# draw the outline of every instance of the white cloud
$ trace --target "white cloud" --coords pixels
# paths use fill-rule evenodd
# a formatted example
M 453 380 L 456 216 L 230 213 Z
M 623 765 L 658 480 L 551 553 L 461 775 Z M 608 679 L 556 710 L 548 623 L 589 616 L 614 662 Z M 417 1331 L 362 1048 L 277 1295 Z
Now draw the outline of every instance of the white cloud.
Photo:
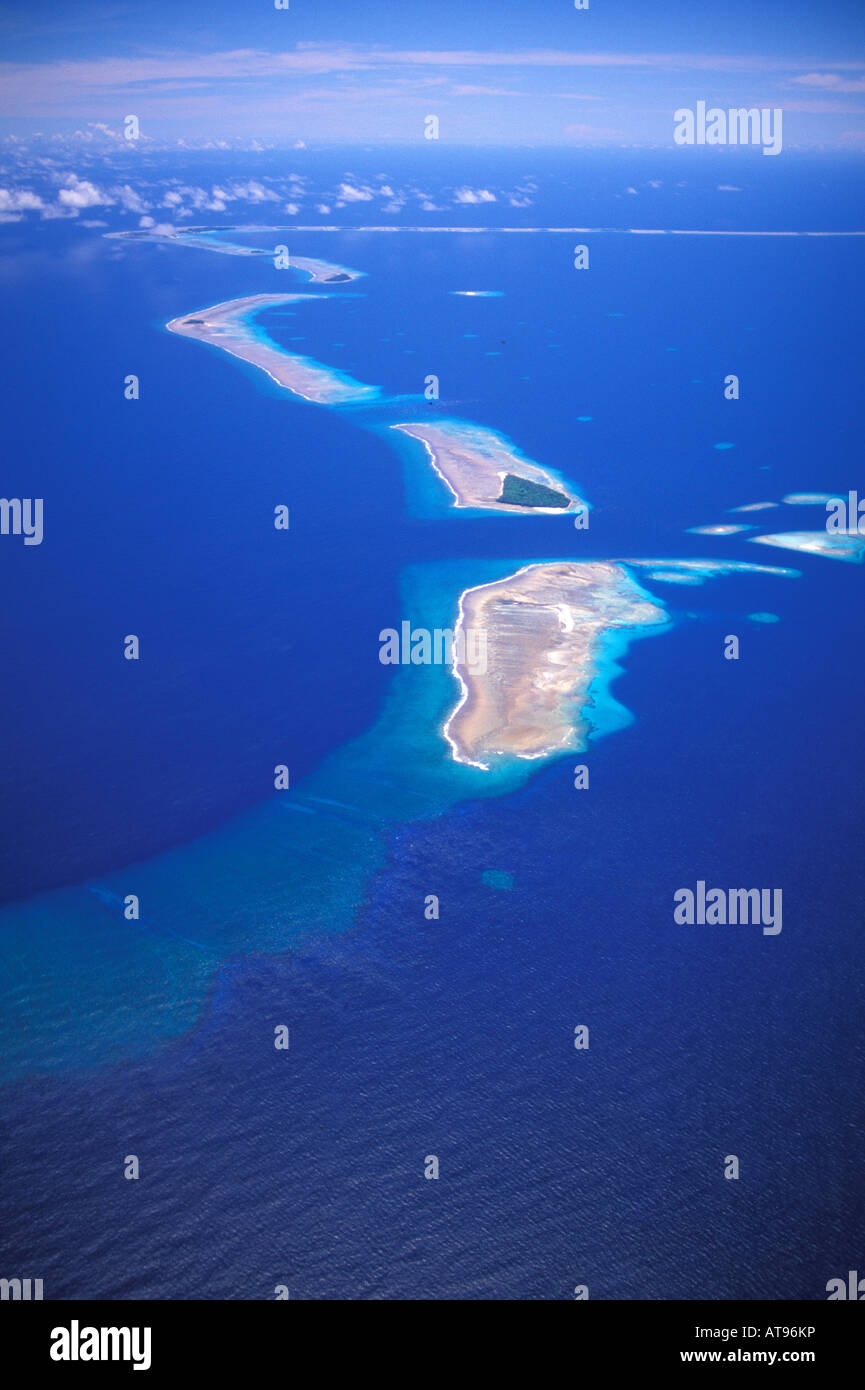
M 793 78 L 794 82 L 801 85 L 839 92 L 858 93 L 865 92 L 865 76 L 854 78 L 845 78 L 836 72 L 826 73 L 812 72 Z
M 284 211 L 291 216 L 296 216 L 300 211 L 300 205 L 296 203 L 290 202 L 285 204 Z
M 173 224 L 169 223 L 156 223 L 151 216 L 146 215 L 139 218 L 139 226 L 150 230 L 156 234 L 170 236 L 174 235 L 176 230 Z
M 202 210 L 218 212 L 225 211 L 227 203 L 237 197 L 242 197 L 247 185 L 239 185 L 239 190 L 229 192 L 215 185 L 210 193 L 201 187 L 183 185 L 165 193 L 161 205 L 176 210 L 177 215 L 188 215 L 183 205 L 188 201 L 197 212 Z
M 103 122 L 89 122 L 88 124 L 91 130 L 98 132 L 109 140 L 116 141 L 121 141 L 125 139 L 123 133 L 113 129 Z
M 39 210 L 44 207 L 43 198 L 29 190 L 22 190 L 18 191 L 0 188 L 0 213 L 19 213 L 24 211 Z M 16 216 L 15 220 L 19 220 Z
M 373 191 L 367 187 L 357 187 L 348 183 L 342 182 L 339 186 L 337 197 L 345 202 L 350 202 L 371 201 L 373 197 Z
M 115 194 L 125 211 L 132 213 L 144 213 L 150 206 L 129 185 L 125 184 L 112 189 L 112 193 Z
M 468 187 L 463 187 L 456 190 L 454 196 L 454 201 L 459 204 L 470 204 L 491 203 L 496 201 L 495 195 L 487 189 L 474 190 Z
M 213 190 L 214 195 L 219 197 L 221 201 L 229 197 L 257 204 L 265 202 L 276 202 L 280 201 L 279 195 L 272 190 L 265 188 L 259 181 L 249 180 L 244 183 L 236 183 L 230 186 L 227 194 L 217 189 Z
M 88 180 L 83 180 L 73 173 L 66 178 L 64 187 L 59 190 L 58 201 L 62 208 L 76 212 L 85 208 L 110 205 L 114 202 L 112 198 Z

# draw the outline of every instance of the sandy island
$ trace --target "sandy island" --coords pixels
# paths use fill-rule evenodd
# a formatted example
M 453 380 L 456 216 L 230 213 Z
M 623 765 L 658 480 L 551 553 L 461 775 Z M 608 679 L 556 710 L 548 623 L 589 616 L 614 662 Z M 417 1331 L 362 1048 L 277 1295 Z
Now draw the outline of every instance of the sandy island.
M 751 537 L 751 543 L 755 543 L 799 551 L 803 553 L 857 563 L 865 562 L 865 537 L 856 534 L 798 531 L 768 534 Z
M 351 281 L 360 277 L 362 273 L 348 268 L 314 258 L 289 255 L 289 268 L 297 268 L 308 274 L 313 282 L 329 283 Z
M 502 757 L 534 759 L 584 747 L 590 726 L 582 711 L 599 670 L 602 636 L 611 629 L 659 625 L 668 622 L 666 611 L 649 600 L 624 567 L 612 562 L 560 562 L 532 564 L 501 580 L 466 590 L 460 598 L 457 628 L 486 632 L 487 666 L 482 674 L 455 660 L 453 669 L 462 687 L 461 699 L 443 729 L 456 760 L 488 770 L 491 761 Z
M 512 513 L 554 513 L 571 511 L 588 506 L 575 493 L 567 491 L 562 483 L 549 472 L 519 455 L 504 437 L 493 430 L 459 421 L 394 424 L 391 428 L 398 430 L 423 444 L 433 467 L 453 495 L 456 507 L 492 509 Z
M 152 229 L 108 232 L 103 234 L 108 239 L 165 242 L 237 256 L 274 258 L 275 252 L 272 248 L 251 247 L 220 239 L 217 232 L 294 232 L 294 228 L 245 225 L 236 227 L 214 228 L 156 228 Z M 312 282 L 329 283 L 347 282 L 366 276 L 364 272 L 316 258 L 292 255 L 289 251 L 287 269 L 296 268 L 307 274 Z
M 308 302 L 319 297 L 299 294 L 261 294 L 222 303 L 170 320 L 165 327 L 173 333 L 210 344 L 264 371 L 278 385 L 313 403 L 330 405 L 376 399 L 380 388 L 363 384 L 307 357 L 288 353 L 249 322 L 259 310 L 298 301 Z

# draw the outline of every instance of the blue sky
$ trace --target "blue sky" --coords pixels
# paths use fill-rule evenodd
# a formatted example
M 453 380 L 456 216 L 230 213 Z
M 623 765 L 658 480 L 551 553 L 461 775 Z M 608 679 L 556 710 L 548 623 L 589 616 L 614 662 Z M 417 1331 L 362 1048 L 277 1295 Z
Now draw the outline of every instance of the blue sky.
M 653 0 L 589 0 L 589 11 L 576 11 L 572 0 L 294 0 L 289 11 L 276 10 L 271 0 L 149 0 L 145 3 L 75 3 L 53 6 L 5 5 L 0 16 L 0 131 L 22 135 L 87 128 L 89 122 L 119 129 L 126 114 L 139 115 L 143 132 L 159 142 L 411 143 L 423 138 L 424 116 L 438 115 L 441 140 L 457 144 L 669 146 L 673 109 L 703 100 L 719 106 L 781 106 L 786 148 L 824 146 L 865 152 L 865 5 L 859 0 Z

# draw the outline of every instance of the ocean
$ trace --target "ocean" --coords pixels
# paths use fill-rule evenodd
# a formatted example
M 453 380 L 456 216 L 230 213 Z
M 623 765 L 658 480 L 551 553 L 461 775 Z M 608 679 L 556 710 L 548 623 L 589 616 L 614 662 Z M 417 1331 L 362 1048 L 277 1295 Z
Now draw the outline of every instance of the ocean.
M 36 548 L 4 536 L 5 757 L 0 968 L 4 996 L 1 1214 L 4 1269 L 45 1280 L 46 1298 L 269 1298 L 284 1283 L 293 1298 L 567 1299 L 584 1283 L 593 1299 L 824 1298 L 827 1279 L 862 1264 L 863 1200 L 855 1136 L 862 1128 L 861 787 L 854 764 L 862 674 L 860 566 L 750 543 L 755 533 L 824 527 L 822 504 L 731 514 L 733 507 L 863 486 L 862 237 L 635 235 L 628 228 L 819 232 L 855 231 L 858 194 L 846 167 L 774 161 L 746 214 L 723 213 L 704 187 L 676 190 L 665 155 L 613 155 L 550 182 L 550 156 L 523 152 L 513 177 L 542 169 L 546 197 L 529 210 L 496 208 L 488 231 L 290 231 L 288 249 L 366 272 L 260 318 L 279 344 L 383 390 L 379 407 L 331 409 L 296 401 L 254 369 L 163 329 L 169 319 L 230 298 L 308 288 L 271 262 L 55 223 L 4 227 L 0 263 L 11 328 L 4 384 L 14 416 L 2 490 L 45 499 L 45 541 Z M 585 752 L 486 773 L 453 764 L 439 730 L 456 694 L 447 670 L 382 666 L 378 633 L 401 622 L 449 625 L 461 590 L 540 559 L 657 559 L 784 567 L 793 575 L 740 569 L 693 587 L 633 574 L 671 621 L 614 652 L 594 700 L 597 734 Z M 585 532 L 568 517 L 455 513 L 417 447 L 388 441 L 387 423 L 422 414 L 483 424 L 574 485 L 593 508 Z M 698 883 L 783 888 L 784 931 L 674 923 L 673 892 Z M 688 531 L 734 520 L 755 528 L 725 537 Z M 123 660 L 125 635 L 140 636 L 141 660 Z M 291 790 L 273 792 L 277 764 L 290 766 Z M 740 400 L 723 399 L 726 374 L 740 376 Z M 140 896 L 140 920 L 124 920 L 125 895 Z M 574 789 L 575 764 L 590 767 L 590 790 Z M 126 374 L 139 376 L 140 400 L 123 399 Z M 741 638 L 738 662 L 722 658 L 729 633 Z M 592 266 L 574 270 L 574 246 L 586 243 Z M 289 531 L 272 527 L 277 504 L 290 507 Z M 723 1180 L 728 1155 L 739 1157 L 739 1182 Z M 440 400 L 423 398 L 428 375 L 439 377 Z M 230 237 L 269 248 L 266 231 Z M 123 1180 L 133 1153 L 142 1176 Z

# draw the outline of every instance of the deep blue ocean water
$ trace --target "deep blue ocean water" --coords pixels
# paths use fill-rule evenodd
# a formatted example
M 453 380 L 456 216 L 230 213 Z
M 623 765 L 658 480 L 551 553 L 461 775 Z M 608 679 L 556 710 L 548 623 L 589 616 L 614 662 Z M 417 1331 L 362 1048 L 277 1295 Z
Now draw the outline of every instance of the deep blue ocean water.
M 860 567 L 685 530 L 730 519 L 727 509 L 800 491 L 865 490 L 862 468 L 862 239 L 319 232 L 288 237 L 290 249 L 365 270 L 366 278 L 262 320 L 283 344 L 430 412 L 486 424 L 576 485 L 593 506 L 588 533 L 563 517 L 448 516 L 419 454 L 391 447 L 355 413 L 295 403 L 250 368 L 163 331 L 166 319 L 235 296 L 306 288 L 265 261 L 102 237 L 96 229 L 7 227 L 2 270 L 13 343 L 4 377 L 15 417 L 3 494 L 45 497 L 45 542 L 33 548 L 3 537 L 6 744 L 0 957 L 6 1002 L 2 1208 L 4 1270 L 45 1279 L 46 1297 L 268 1298 L 284 1282 L 294 1297 L 567 1298 L 580 1282 L 597 1298 L 823 1298 L 827 1279 L 862 1264 L 862 790 L 856 759 L 862 673 Z M 452 695 L 443 671 L 391 672 L 378 661 L 378 631 L 408 617 L 448 618 L 460 589 L 529 559 L 636 557 L 725 559 L 796 568 L 800 578 L 740 572 L 691 589 L 637 578 L 672 616 L 666 632 L 629 644 L 612 693 L 634 719 L 581 754 L 492 779 L 450 765 L 435 731 Z M 672 892 L 697 882 L 784 887 L 784 931 L 674 925 Z M 855 228 L 856 206 L 801 196 L 774 171 L 771 209 L 751 206 L 754 227 Z M 737 518 L 770 530 L 822 527 L 822 508 L 784 508 Z M 593 208 L 562 192 L 543 225 L 594 225 Z M 693 198 L 685 221 L 672 197 L 645 225 L 701 225 Z M 290 764 L 293 808 L 272 794 L 273 766 Z M 733 370 L 743 382 L 740 402 L 724 402 L 720 382 Z M 123 921 L 124 893 L 141 893 L 142 921 Z M 740 662 L 720 658 L 726 633 L 742 634 Z M 573 271 L 575 241 L 591 244 L 591 271 Z M 143 659 L 123 661 L 122 638 L 139 633 Z M 590 765 L 591 791 L 573 790 L 572 765 Z M 439 405 L 421 399 L 428 372 L 441 378 Z M 278 502 L 292 508 L 289 533 L 270 524 Z M 724 1155 L 740 1156 L 741 1180 L 723 1181 Z M 140 375 L 141 400 L 122 399 L 126 373 Z M 142 1179 L 123 1181 L 128 1153 L 140 1156 Z M 423 1180 L 425 1155 L 440 1157 L 440 1181 Z M 292 1030 L 287 1054 L 272 1048 L 278 1023 Z M 428 893 L 441 897 L 440 921 L 423 918 Z M 453 289 L 501 290 L 500 298 L 459 298 Z M 572 1047 L 578 1023 L 590 1026 L 589 1052 Z M 597 224 L 611 221 L 599 183 Z

